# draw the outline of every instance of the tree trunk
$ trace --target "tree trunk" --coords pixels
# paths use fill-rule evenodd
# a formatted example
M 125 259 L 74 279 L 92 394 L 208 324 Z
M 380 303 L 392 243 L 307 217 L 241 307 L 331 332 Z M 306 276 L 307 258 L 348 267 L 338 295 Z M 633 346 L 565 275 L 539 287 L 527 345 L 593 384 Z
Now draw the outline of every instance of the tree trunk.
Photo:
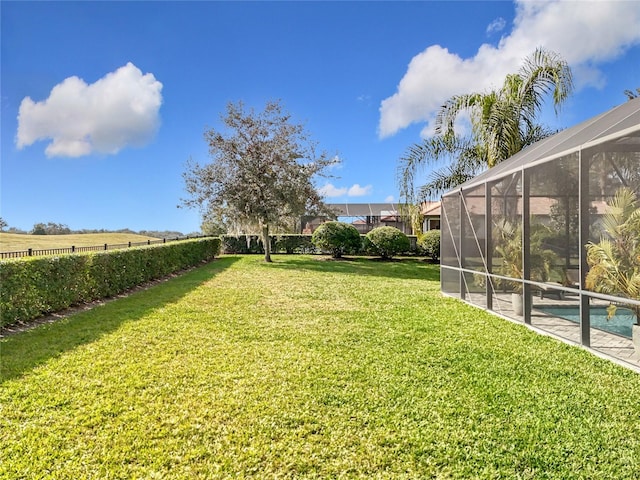
M 268 224 L 262 224 L 262 237 L 265 256 L 265 262 L 272 262 L 271 257 L 271 249 L 269 233 L 269 228 Z

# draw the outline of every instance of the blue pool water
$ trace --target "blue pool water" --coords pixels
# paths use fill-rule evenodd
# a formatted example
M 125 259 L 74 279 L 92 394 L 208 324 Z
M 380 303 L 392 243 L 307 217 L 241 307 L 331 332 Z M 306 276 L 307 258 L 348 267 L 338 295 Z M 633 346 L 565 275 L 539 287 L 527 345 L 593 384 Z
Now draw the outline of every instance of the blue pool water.
M 590 310 L 590 321 L 591 327 L 617 334 L 630 338 L 632 337 L 632 324 L 635 323 L 635 318 L 630 310 L 622 308 L 618 308 L 614 317 L 607 321 L 608 314 L 605 307 L 592 307 Z M 540 311 L 552 316 L 566 319 L 579 324 L 579 311 L 578 307 L 546 306 L 536 306 L 536 310 Z

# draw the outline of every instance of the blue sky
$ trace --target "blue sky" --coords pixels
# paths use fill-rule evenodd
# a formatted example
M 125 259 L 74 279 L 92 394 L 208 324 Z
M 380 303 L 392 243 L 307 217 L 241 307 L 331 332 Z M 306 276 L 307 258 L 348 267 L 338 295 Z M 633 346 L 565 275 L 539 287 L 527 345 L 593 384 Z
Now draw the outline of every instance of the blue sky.
M 181 175 L 189 158 L 202 162 L 209 160 L 202 132 L 208 127 L 220 127 L 220 117 L 229 101 L 242 101 L 249 107 L 261 109 L 267 100 L 279 98 L 297 122 L 304 123 L 321 148 L 339 156 L 343 163 L 333 178 L 318 184 L 329 202 L 381 202 L 399 199 L 395 180 L 398 157 L 428 133 L 438 106 L 452 94 L 486 90 L 502 83 L 505 73 L 517 71 L 523 59 L 539 45 L 562 55 L 573 68 L 577 90 L 557 117 L 546 111 L 544 121 L 556 129 L 571 126 L 626 101 L 623 90 L 640 87 L 640 1 L 460 2 L 203 2 L 1 2 L 1 170 L 0 216 L 11 226 L 29 231 L 36 222 L 64 223 L 73 229 L 177 230 L 187 234 L 200 229 L 199 212 L 176 208 L 185 194 Z

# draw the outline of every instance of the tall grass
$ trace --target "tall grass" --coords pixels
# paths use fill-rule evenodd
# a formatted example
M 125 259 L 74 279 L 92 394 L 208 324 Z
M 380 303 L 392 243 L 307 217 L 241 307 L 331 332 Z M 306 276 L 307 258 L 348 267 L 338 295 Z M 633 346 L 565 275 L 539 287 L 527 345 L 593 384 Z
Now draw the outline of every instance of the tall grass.
M 309 257 L 277 256 L 273 264 L 265 264 L 257 257 L 225 257 L 174 280 L 71 318 L 2 340 L 2 380 L 0 394 L 0 478 L 636 478 L 640 468 L 640 377 L 631 371 L 438 294 L 438 267 L 417 261 L 383 262 L 360 259 L 338 262 Z

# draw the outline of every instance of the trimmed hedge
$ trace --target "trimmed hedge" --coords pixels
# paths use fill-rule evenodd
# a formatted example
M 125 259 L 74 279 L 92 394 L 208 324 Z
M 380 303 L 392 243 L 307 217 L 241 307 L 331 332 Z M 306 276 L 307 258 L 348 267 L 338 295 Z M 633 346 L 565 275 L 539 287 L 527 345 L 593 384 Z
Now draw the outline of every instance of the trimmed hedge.
M 23 258 L 0 262 L 0 326 L 29 321 L 45 314 L 61 310 L 77 304 L 117 295 L 131 288 L 212 259 L 220 253 L 221 242 L 220 238 L 207 238 L 159 245 L 136 247 L 128 249 L 56 256 Z
M 320 249 L 315 246 L 312 241 L 312 235 L 306 234 L 282 234 L 271 236 L 272 253 L 276 254 L 280 253 L 293 254 L 315 254 L 322 253 Z M 249 235 L 225 235 L 221 236 L 222 242 L 222 252 L 226 254 L 264 254 L 261 237 L 259 235 L 251 234 Z M 378 255 L 377 251 L 364 234 L 359 234 L 363 244 L 358 252 L 349 252 L 355 255 Z M 402 255 L 418 255 L 417 236 L 407 236 L 410 243 L 410 248 Z
M 298 235 L 294 234 L 287 234 L 285 235 L 279 235 L 275 237 L 275 242 L 272 237 L 272 245 L 275 253 L 298 254 L 309 254 L 318 252 L 312 241 L 311 235 L 301 234 Z
M 257 235 L 239 235 L 235 236 L 229 235 L 224 235 L 221 237 L 222 241 L 222 252 L 228 254 L 264 254 L 261 238 Z M 273 237 L 272 239 L 272 246 L 273 244 Z
M 310 254 L 317 253 L 317 250 L 313 244 L 311 239 L 311 235 L 303 234 L 282 234 L 270 236 L 272 249 L 272 253 L 301 254 Z M 225 235 L 220 238 L 222 238 L 222 251 L 227 254 L 264 254 L 261 235 Z

